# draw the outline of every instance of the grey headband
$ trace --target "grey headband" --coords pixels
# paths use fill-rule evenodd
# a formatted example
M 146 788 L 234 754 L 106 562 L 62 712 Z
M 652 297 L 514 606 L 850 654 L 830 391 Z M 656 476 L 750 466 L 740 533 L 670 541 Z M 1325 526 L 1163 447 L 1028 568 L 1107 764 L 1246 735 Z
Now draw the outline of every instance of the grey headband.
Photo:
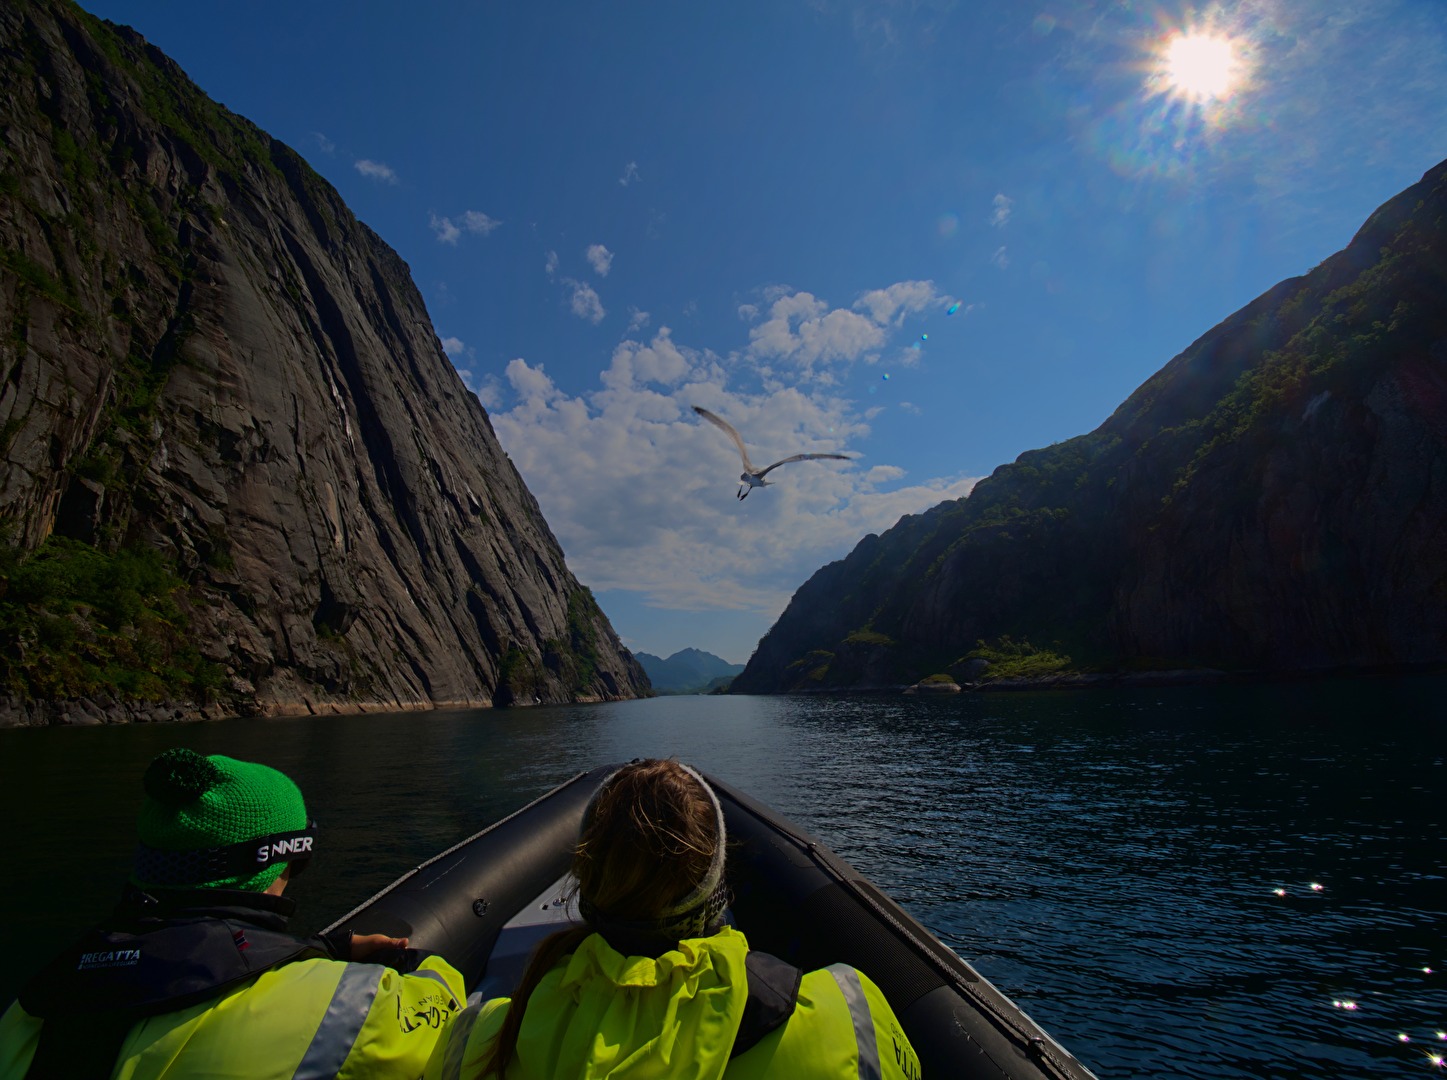
M 700 773 L 689 765 L 679 762 L 679 766 L 696 780 L 707 796 L 714 810 L 717 834 L 716 848 L 707 872 L 693 891 L 662 913 L 661 919 L 672 922 L 713 901 L 721 886 L 726 860 L 726 829 L 724 813 L 716 793 Z M 591 820 L 596 802 L 622 769 L 618 769 L 606 776 L 584 810 L 584 825 Z

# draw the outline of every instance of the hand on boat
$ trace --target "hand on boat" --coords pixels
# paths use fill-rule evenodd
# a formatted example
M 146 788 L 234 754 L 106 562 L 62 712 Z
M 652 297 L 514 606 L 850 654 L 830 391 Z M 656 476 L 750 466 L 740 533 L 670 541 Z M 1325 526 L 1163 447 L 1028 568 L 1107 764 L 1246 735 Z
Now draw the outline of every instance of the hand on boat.
M 353 934 L 351 940 L 351 961 L 361 961 L 381 950 L 390 948 L 407 949 L 409 940 L 405 937 L 393 937 L 381 934 Z

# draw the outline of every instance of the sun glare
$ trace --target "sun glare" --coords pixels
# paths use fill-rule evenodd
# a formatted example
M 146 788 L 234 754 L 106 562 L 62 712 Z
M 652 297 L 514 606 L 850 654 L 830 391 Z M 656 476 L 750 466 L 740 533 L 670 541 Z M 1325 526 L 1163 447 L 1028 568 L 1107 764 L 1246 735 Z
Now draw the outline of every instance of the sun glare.
M 1229 39 L 1199 34 L 1177 35 L 1168 45 L 1164 56 L 1165 76 L 1176 93 L 1198 100 L 1220 99 L 1229 95 L 1234 88 L 1238 75 L 1238 62 L 1234 46 Z

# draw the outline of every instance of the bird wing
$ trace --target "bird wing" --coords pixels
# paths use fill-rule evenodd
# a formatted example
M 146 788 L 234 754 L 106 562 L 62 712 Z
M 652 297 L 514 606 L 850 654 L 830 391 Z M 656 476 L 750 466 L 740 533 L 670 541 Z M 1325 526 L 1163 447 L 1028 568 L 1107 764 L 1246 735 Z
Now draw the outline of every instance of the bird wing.
M 784 464 L 805 460 L 824 459 L 851 460 L 847 455 L 828 453 L 801 453 L 786 458 L 772 464 L 755 475 L 761 478 L 772 470 Z
M 754 473 L 754 469 L 749 460 L 743 441 L 737 431 L 727 422 L 715 414 L 701 407 L 693 406 L 694 411 L 703 418 L 721 429 L 731 437 L 740 452 L 745 472 Z

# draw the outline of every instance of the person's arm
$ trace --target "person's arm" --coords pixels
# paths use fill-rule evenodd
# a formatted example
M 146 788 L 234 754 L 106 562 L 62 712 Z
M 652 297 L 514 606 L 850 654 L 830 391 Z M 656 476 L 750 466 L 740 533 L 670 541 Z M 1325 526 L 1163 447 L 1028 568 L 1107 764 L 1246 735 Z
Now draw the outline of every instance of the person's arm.
M 875 1044 L 880 1068 L 879 1075 L 886 1080 L 921 1080 L 921 1069 L 919 1059 L 882 991 L 863 973 L 853 969 L 867 1003 L 874 1030 Z
M 316 939 L 329 957 L 335 960 L 381 964 L 405 974 L 417 970 L 423 959 L 433 954 L 427 951 L 409 948 L 409 938 L 377 934 L 356 934 L 350 930 L 340 929 L 317 935 Z
M 382 969 L 367 1017 L 339 1074 L 342 1078 L 381 1076 L 421 1076 L 436 1044 L 465 1006 L 465 987 L 462 975 L 438 955 L 425 955 L 414 972 L 405 975 L 389 968 Z M 378 969 L 368 963 L 352 967 Z
M 497 998 L 470 1005 L 454 1017 L 437 1041 L 424 1076 L 424 1080 L 492 1080 L 482 1077 L 480 1072 L 511 1005 L 510 998 Z

